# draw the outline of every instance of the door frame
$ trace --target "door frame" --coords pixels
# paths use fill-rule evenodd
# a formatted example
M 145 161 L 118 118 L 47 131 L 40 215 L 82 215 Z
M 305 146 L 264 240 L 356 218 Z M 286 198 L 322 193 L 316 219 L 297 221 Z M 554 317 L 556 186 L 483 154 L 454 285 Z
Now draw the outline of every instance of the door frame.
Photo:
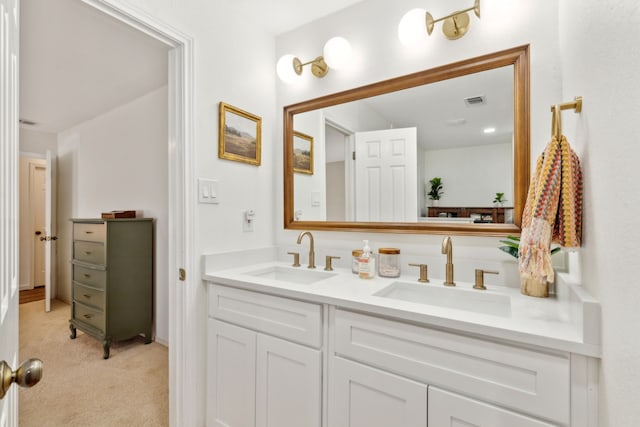
M 158 40 L 171 48 L 169 52 L 168 89 L 169 96 L 168 121 L 168 197 L 169 203 L 168 238 L 169 316 L 169 420 L 171 426 L 186 425 L 195 425 L 198 396 L 194 395 L 193 385 L 203 381 L 195 368 L 198 362 L 196 355 L 187 353 L 187 349 L 192 347 L 193 335 L 193 323 L 199 321 L 190 317 L 185 305 L 195 293 L 196 278 L 188 273 L 184 281 L 179 281 L 178 272 L 183 267 L 187 273 L 197 271 L 194 246 L 195 241 L 193 225 L 195 221 L 194 194 L 195 173 L 194 169 L 193 114 L 193 39 L 144 12 L 119 0 L 81 0 L 86 4 Z

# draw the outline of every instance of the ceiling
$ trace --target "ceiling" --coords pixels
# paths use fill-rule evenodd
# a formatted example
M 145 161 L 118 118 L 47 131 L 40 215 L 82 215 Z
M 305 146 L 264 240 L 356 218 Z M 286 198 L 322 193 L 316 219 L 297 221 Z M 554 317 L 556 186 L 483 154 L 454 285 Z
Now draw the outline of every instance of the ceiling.
M 514 128 L 513 101 L 514 97 L 513 66 L 507 66 L 458 77 L 362 100 L 397 128 L 408 127 L 417 127 L 418 140 L 424 149 L 434 150 L 505 143 L 512 143 Z M 483 102 L 478 104 L 467 104 L 465 98 L 482 96 Z M 483 132 L 488 128 L 494 128 L 495 132 L 489 133 Z
M 78 0 L 21 0 L 20 66 L 20 119 L 37 123 L 27 127 L 35 130 L 56 133 L 88 120 L 167 84 L 167 47 L 160 42 L 100 12 Z M 324 0 L 320 2 L 305 0 L 225 0 L 233 7 L 253 18 L 270 33 L 281 34 L 362 0 Z

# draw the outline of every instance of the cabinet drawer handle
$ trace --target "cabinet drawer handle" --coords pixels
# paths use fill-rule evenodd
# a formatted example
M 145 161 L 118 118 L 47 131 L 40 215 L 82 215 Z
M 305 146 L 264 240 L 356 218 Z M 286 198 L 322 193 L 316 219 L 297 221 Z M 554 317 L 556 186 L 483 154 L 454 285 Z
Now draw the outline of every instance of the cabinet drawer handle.
M 86 234 L 93 234 L 93 231 L 85 231 Z
M 93 253 L 90 251 L 85 251 L 86 256 L 87 255 L 91 255 Z
M 86 299 L 90 299 L 91 297 L 91 295 L 87 294 L 83 294 L 83 295 Z
M 86 273 L 82 275 L 86 278 L 90 278 L 91 276 L 92 275 Z
M 88 314 L 84 314 L 83 317 L 85 317 L 87 319 L 91 319 L 92 317 L 92 315 Z

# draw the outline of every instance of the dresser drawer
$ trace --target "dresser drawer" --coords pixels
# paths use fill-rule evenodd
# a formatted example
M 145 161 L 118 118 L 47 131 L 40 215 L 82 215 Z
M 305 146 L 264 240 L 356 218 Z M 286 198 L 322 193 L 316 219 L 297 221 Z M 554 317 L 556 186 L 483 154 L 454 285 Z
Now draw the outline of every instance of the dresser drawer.
M 73 228 L 73 237 L 74 241 L 77 240 L 99 242 L 104 242 L 106 235 L 106 227 L 104 223 L 74 223 Z
M 209 316 L 242 326 L 251 329 L 317 348 L 322 345 L 322 309 L 321 305 L 299 301 L 218 285 L 210 285 L 209 290 Z
M 104 265 L 106 262 L 106 257 L 105 246 L 103 243 L 82 241 L 74 241 L 74 252 L 73 257 L 77 260 L 94 264 Z
M 106 331 L 105 330 L 105 315 L 103 310 L 96 309 L 78 302 L 74 300 L 74 318 L 98 329 L 102 332 Z
M 395 321 L 341 310 L 335 310 L 335 353 L 382 369 L 418 380 L 430 385 L 440 386 L 481 400 L 546 418 L 565 424 L 569 424 L 570 369 L 569 354 L 541 352 Z
M 88 268 L 78 265 L 73 265 L 73 280 L 82 284 L 101 289 L 105 289 L 106 281 L 106 271 Z
M 82 285 L 78 283 L 73 283 L 73 296 L 74 300 L 101 310 L 105 310 L 105 294 L 104 290 L 98 289 L 93 288 Z

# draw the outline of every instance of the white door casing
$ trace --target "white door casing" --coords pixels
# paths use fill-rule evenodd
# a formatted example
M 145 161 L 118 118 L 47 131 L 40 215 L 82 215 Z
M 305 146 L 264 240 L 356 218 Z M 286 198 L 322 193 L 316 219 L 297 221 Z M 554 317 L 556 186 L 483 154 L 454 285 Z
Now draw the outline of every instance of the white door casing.
M 417 151 L 417 128 L 403 128 L 364 132 L 356 132 L 355 137 L 356 158 L 355 162 L 356 188 L 356 221 L 413 222 L 417 221 L 417 164 L 415 160 Z
M 190 316 L 187 307 L 197 296 L 195 287 L 201 282 L 197 277 L 198 265 L 194 248 L 195 242 L 193 226 L 195 222 L 194 196 L 195 188 L 195 173 L 193 155 L 193 38 L 162 22 L 128 3 L 118 0 L 81 0 L 86 4 L 170 46 L 168 81 L 169 103 L 168 178 L 169 194 L 168 237 L 169 317 L 169 422 L 171 426 L 198 425 L 200 419 L 205 417 L 197 403 L 201 400 L 197 390 L 204 390 L 204 381 L 199 368 L 197 351 L 202 345 L 198 337 L 191 333 L 201 319 Z M 177 271 L 181 268 L 186 269 L 186 278 L 182 282 Z
M 19 7 L 17 0 L 0 0 L 0 360 L 6 361 L 13 369 L 17 369 L 18 355 L 18 238 L 19 234 L 18 199 L 18 91 Z M 0 402 L 0 427 L 16 427 L 18 423 L 17 409 L 18 401 L 17 389 L 14 385 Z

